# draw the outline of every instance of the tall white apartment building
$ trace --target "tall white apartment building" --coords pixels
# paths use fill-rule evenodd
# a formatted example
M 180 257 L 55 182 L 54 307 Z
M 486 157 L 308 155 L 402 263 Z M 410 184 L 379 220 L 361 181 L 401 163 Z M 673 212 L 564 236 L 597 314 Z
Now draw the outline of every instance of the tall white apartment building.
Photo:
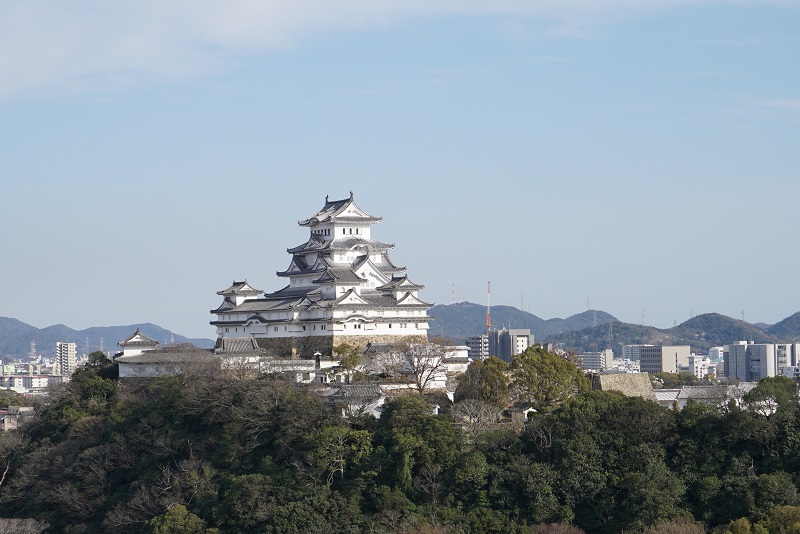
M 66 342 L 56 342 L 56 352 L 54 364 L 54 374 L 70 375 L 76 370 L 77 364 L 77 348 L 76 343 Z

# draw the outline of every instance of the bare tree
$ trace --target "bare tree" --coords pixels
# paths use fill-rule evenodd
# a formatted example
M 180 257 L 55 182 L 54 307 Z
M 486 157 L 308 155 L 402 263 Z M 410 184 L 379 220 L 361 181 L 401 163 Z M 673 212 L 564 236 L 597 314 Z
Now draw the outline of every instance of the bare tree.
M 421 396 L 437 381 L 446 381 L 446 369 L 445 358 L 447 351 L 446 347 L 433 341 L 424 343 L 409 343 L 402 352 L 403 359 L 401 371 L 409 375 Z
M 452 411 L 455 422 L 460 425 L 467 435 L 474 438 L 477 434 L 488 429 L 499 420 L 501 410 L 497 406 L 475 399 L 467 399 L 455 404 Z
M 12 460 L 16 452 L 23 448 L 25 444 L 25 440 L 22 434 L 16 430 L 10 430 L 12 431 L 0 432 L 0 487 L 4 483 L 12 464 Z
M 443 477 L 443 470 L 441 465 L 437 464 L 424 464 L 415 478 L 415 485 L 424 493 L 430 497 L 431 501 L 434 506 L 438 505 L 439 499 L 439 494 L 444 486 Z
M 30 518 L 24 519 L 18 519 L 0 518 L 0 534 L 40 534 L 49 528 L 49 523 Z

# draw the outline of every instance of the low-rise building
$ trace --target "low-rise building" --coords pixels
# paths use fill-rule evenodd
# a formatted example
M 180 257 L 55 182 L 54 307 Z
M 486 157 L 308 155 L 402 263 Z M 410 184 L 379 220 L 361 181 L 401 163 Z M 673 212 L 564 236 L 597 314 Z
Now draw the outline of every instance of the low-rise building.
M 14 406 L 10 406 L 5 409 L 0 409 L 0 431 L 8 431 L 17 429 L 20 422 L 25 419 L 33 417 L 34 413 L 34 407 Z
M 578 355 L 581 360 L 581 366 L 584 370 L 599 371 L 603 371 L 613 367 L 613 358 L 614 354 L 612 349 L 606 349 L 599 352 L 585 352 Z
M 663 372 L 678 373 L 681 367 L 687 367 L 691 349 L 687 344 L 682 346 L 640 346 L 640 368 L 642 372 L 653 373 Z
M 687 372 L 692 374 L 701 380 L 709 376 L 712 378 L 716 378 L 717 366 L 712 361 L 712 360 L 702 355 L 691 354 L 689 357 L 687 366 L 679 368 L 679 372 Z

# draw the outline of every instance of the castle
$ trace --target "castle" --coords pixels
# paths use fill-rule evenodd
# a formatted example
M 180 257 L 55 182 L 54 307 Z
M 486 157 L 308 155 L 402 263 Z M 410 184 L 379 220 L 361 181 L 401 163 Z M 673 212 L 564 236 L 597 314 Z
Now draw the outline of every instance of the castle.
M 217 317 L 210 323 L 217 328 L 217 348 L 231 346 L 239 342 L 251 344 L 279 356 L 299 356 L 310 359 L 314 353 L 330 355 L 333 346 L 346 342 L 364 347 L 370 344 L 391 344 L 427 341 L 428 322 L 432 319 L 426 312 L 433 306 L 419 299 L 418 293 L 423 287 L 412 282 L 405 273 L 406 268 L 394 266 L 387 252 L 395 246 L 372 239 L 372 226 L 383 219 L 368 214 L 357 205 L 351 192 L 349 198 L 332 201 L 326 197 L 324 207 L 312 217 L 298 222 L 300 226 L 309 228 L 309 239 L 302 244 L 286 250 L 292 258 L 286 270 L 275 273 L 288 281 L 288 285 L 273 293 L 265 293 L 249 285 L 247 281 L 234 281 L 231 286 L 216 293 L 224 298 L 222 304 L 210 312 Z

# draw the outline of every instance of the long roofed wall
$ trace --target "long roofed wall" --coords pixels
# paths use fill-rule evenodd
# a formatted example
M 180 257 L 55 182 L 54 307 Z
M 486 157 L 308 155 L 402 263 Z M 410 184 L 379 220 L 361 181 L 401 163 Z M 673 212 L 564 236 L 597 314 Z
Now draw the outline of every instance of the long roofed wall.
M 263 293 L 246 282 L 234 282 L 230 287 L 217 293 L 224 298 L 222 304 L 210 312 L 218 317 L 210 323 L 217 327 L 218 338 L 253 337 L 258 338 L 258 345 L 280 356 L 295 354 L 311 358 L 314 352 L 330 355 L 330 347 L 344 340 L 364 346 L 368 343 L 398 342 L 426 339 L 429 317 L 426 311 L 433 306 L 419 299 L 418 292 L 424 287 L 409 281 L 404 268 L 393 265 L 388 253 L 395 246 L 372 239 L 372 226 L 383 219 L 368 214 L 357 205 L 352 194 L 347 199 L 331 201 L 327 198 L 324 207 L 312 217 L 298 222 L 300 226 L 309 228 L 309 237 L 306 242 L 286 250 L 291 256 L 287 269 L 275 273 L 280 277 L 288 279 L 286 287 L 271 293 Z

